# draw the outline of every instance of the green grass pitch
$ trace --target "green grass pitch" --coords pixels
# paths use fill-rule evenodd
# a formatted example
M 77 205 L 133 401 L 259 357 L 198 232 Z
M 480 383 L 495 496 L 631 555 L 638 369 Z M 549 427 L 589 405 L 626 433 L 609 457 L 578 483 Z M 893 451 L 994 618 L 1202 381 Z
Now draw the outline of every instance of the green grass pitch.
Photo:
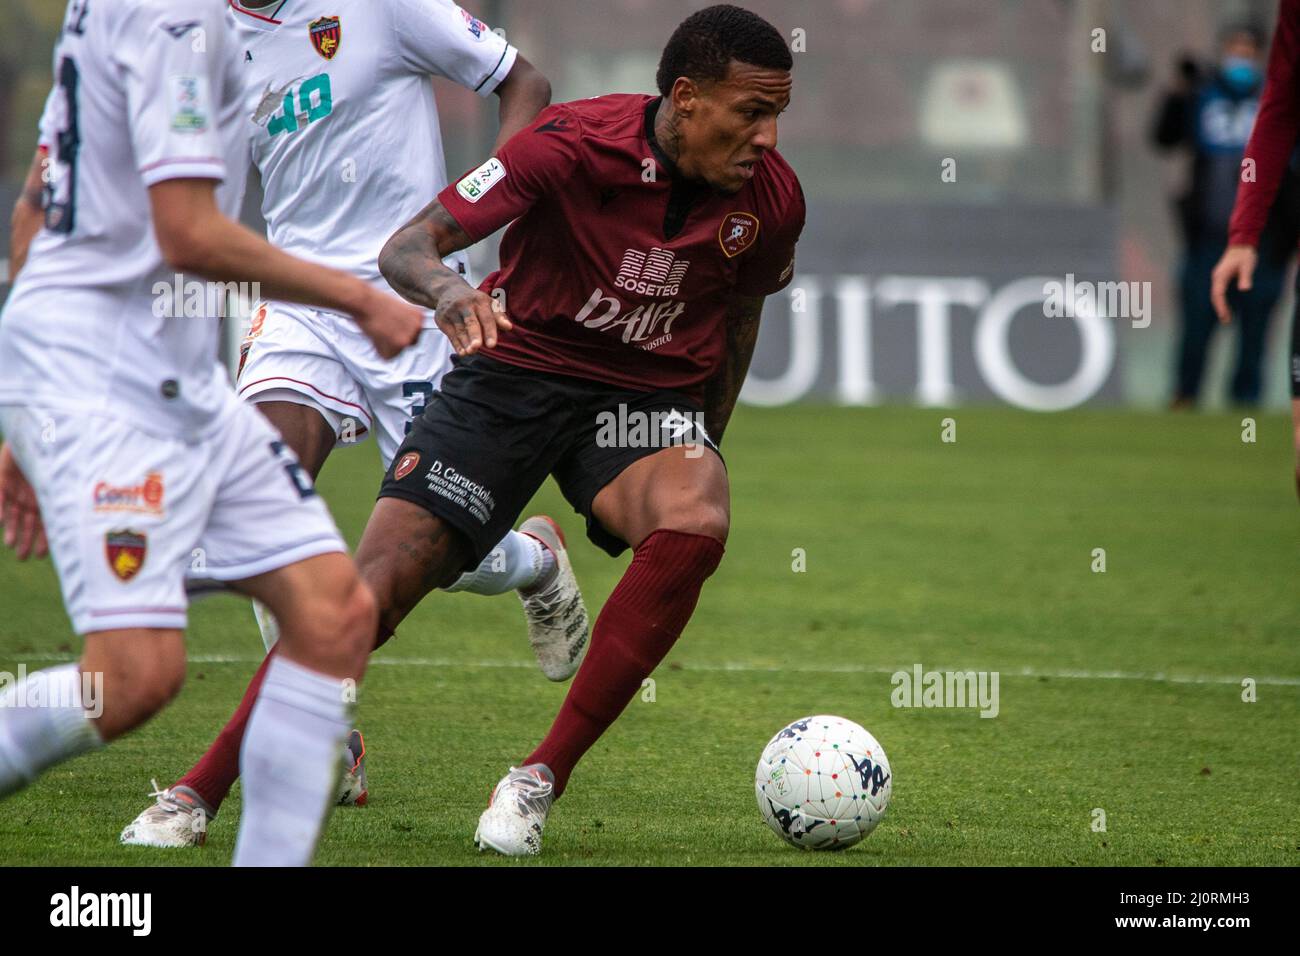
M 726 442 L 733 494 L 733 530 L 726 557 L 682 640 L 655 675 L 654 701 L 637 700 L 579 767 L 548 823 L 541 864 L 961 865 L 1300 864 L 1300 513 L 1292 486 L 1289 421 L 1262 415 L 1255 444 L 1242 442 L 1241 415 L 1176 417 L 1107 411 L 1038 416 L 1003 410 L 838 409 L 741 409 Z M 516 599 L 433 594 L 375 660 L 362 691 L 359 721 L 370 747 L 371 805 L 335 812 L 318 855 L 322 864 L 514 864 L 475 853 L 470 839 L 491 785 L 543 735 L 564 691 L 533 669 Z M 262 648 L 247 604 L 217 597 L 191 611 L 189 682 L 178 701 L 151 724 L 107 750 L 59 767 L 0 807 L 0 864 L 227 865 L 240 809 L 237 786 L 201 850 L 154 851 L 117 845 L 119 829 L 147 804 L 150 777 L 168 785 L 203 750 L 240 695 Z M 864 724 L 884 744 L 894 771 L 893 803 L 877 832 L 841 854 L 800 853 L 784 845 L 760 822 L 753 793 L 753 767 L 766 740 L 787 721 L 811 713 L 837 713 Z M 0 671 L 68 659 L 76 650 L 50 565 L 24 566 L 0 556 Z M 982 720 L 974 710 L 893 708 L 889 673 L 921 663 L 927 670 L 999 671 L 1000 714 Z M 350 541 L 360 535 L 379 476 L 373 444 L 335 454 L 320 484 Z M 561 519 L 593 616 L 624 568 L 586 543 L 578 520 L 549 483 L 533 504 Z M 941 442 L 941 420 L 956 419 L 956 443 Z M 1243 679 L 1256 681 L 1256 702 L 1243 701 Z M 1095 548 L 1105 548 L 1106 572 L 1093 572 Z M 795 549 L 804 549 L 807 570 L 792 571 Z

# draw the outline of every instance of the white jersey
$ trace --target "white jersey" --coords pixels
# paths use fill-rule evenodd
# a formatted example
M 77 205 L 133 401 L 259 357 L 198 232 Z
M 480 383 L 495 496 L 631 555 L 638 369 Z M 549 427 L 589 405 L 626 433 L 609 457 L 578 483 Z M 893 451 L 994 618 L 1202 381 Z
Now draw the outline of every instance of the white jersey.
M 232 0 L 231 8 L 254 128 L 251 151 L 264 185 L 263 213 L 271 242 L 289 252 L 344 270 L 375 284 L 383 283 L 377 264 L 378 253 L 391 234 L 426 205 L 448 184 L 437 110 L 430 75 L 442 76 L 487 97 L 515 65 L 516 50 L 479 20 L 448 0 L 338 0 L 327 7 L 291 0 L 250 11 Z
M 28 258 L 0 318 L 0 404 L 35 405 L 131 419 L 143 429 L 162 434 L 192 435 L 207 429 L 235 401 L 217 359 L 218 324 L 214 315 L 171 318 L 173 302 L 160 309 L 155 289 L 176 285 L 155 242 L 147 188 L 168 178 L 220 179 L 217 197 L 223 212 L 236 214 L 246 172 L 247 116 L 242 109 L 239 63 L 228 46 L 222 0 L 70 0 L 54 54 L 55 87 L 42 122 L 42 142 L 51 150 L 45 226 L 33 240 Z

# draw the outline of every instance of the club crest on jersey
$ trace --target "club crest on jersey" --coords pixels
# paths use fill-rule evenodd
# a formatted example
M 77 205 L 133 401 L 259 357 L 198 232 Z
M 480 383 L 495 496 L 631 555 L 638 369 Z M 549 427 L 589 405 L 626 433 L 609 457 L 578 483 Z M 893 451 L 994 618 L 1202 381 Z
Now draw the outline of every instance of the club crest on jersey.
M 143 566 L 147 552 L 147 536 L 143 533 L 125 530 L 107 532 L 105 551 L 109 566 L 118 579 L 124 582 L 129 581 L 137 575 Z
M 420 454 L 417 452 L 408 452 L 402 456 L 397 465 L 394 472 L 394 479 L 398 481 L 402 480 L 415 470 L 420 461 Z
M 719 241 L 724 252 L 728 258 L 733 258 L 746 250 L 757 240 L 760 224 L 756 216 L 746 212 L 735 212 L 725 217 L 719 229 Z
M 338 16 L 329 16 L 312 21 L 309 25 L 309 34 L 314 48 L 326 60 L 332 59 L 338 51 L 341 41 L 341 25 Z

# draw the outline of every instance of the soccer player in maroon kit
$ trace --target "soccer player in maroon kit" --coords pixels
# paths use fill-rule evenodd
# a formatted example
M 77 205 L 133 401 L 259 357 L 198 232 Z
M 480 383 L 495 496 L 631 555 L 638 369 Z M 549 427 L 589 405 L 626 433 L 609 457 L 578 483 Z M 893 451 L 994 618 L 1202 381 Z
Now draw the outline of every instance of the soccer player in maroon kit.
M 1221 322 L 1231 321 L 1226 291 L 1234 284 L 1245 291 L 1251 288 L 1260 236 L 1300 135 L 1300 0 L 1282 0 L 1268 63 L 1266 80 L 1257 117 L 1245 151 L 1245 162 L 1253 162 L 1253 177 L 1244 172 L 1237 192 L 1229 230 L 1229 244 L 1212 275 L 1212 300 Z M 1290 373 L 1296 459 L 1296 491 L 1300 496 L 1300 305 L 1296 310 L 1292 327 Z
M 704 8 L 681 23 L 665 48 L 656 79 L 661 96 L 611 95 L 550 107 L 489 160 L 448 189 L 387 242 L 378 263 L 395 291 L 432 310 L 460 356 L 395 457 L 355 559 L 381 605 L 381 640 L 430 591 L 478 563 L 550 474 L 587 524 L 588 538 L 614 556 L 631 547 L 634 558 L 597 619 L 590 648 L 546 739 L 498 784 L 475 837 L 480 847 L 512 855 L 539 852 L 542 825 L 579 759 L 610 726 L 682 633 L 704 584 L 722 558 L 729 527 L 728 479 L 718 448 L 754 349 L 763 301 L 789 284 L 806 211 L 799 182 L 776 148 L 778 116 L 790 102 L 792 56 L 781 34 L 765 20 L 736 6 Z M 440 261 L 512 222 L 500 245 L 501 268 L 475 290 Z M 631 423 L 631 430 L 610 440 L 609 422 Z

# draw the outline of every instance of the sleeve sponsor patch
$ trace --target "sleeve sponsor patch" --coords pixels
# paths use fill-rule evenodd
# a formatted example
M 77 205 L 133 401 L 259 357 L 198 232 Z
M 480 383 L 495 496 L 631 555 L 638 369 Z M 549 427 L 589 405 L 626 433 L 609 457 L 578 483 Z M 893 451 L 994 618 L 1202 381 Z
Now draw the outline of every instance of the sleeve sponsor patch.
M 460 12 L 466 24 L 468 30 L 476 41 L 483 42 L 486 33 L 490 32 L 486 24 L 462 8 Z
M 169 79 L 171 98 L 171 129 L 178 133 L 203 133 L 208 127 L 207 107 L 209 102 L 206 76 L 174 74 Z
M 504 166 L 496 157 L 492 157 L 479 167 L 471 172 L 456 184 L 457 192 L 470 203 L 476 203 L 492 188 L 507 177 L 507 172 Z

